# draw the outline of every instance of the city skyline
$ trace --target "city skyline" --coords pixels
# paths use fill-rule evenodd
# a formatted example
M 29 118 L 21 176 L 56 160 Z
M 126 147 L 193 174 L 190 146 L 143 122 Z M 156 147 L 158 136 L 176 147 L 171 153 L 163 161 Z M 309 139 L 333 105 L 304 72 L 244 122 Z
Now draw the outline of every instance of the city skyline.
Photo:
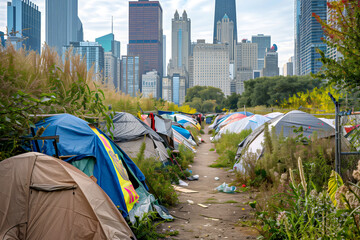
M 285 0 L 270 3 L 266 0 L 259 0 L 255 2 L 251 2 L 243 0 L 236 0 L 237 12 L 238 42 L 245 38 L 251 40 L 252 35 L 260 34 L 271 35 L 272 39 L 272 43 L 276 43 L 279 48 L 279 66 L 282 66 L 294 53 L 294 5 L 293 1 Z M 128 1 L 120 1 L 115 3 L 102 0 L 98 1 L 88 0 L 79 0 L 79 16 L 83 24 L 85 41 L 95 41 L 95 38 L 102 36 L 111 32 L 111 16 L 114 16 L 114 29 L 115 39 L 121 42 L 121 53 L 125 56 L 128 42 L 128 23 L 129 17 Z M 192 22 L 192 34 L 191 39 L 194 43 L 197 39 L 205 39 L 207 43 L 211 43 L 213 38 L 213 27 L 215 7 L 215 1 L 203 0 L 194 1 L 186 0 L 165 0 L 160 2 L 163 9 L 163 21 L 164 35 L 167 35 L 167 46 L 171 46 L 171 20 L 175 11 L 183 12 L 185 9 Z M 39 6 L 42 16 L 42 27 L 41 42 L 44 43 L 45 39 L 45 0 L 33 0 L 34 3 Z M 7 0 L 0 0 L 0 31 L 6 31 L 6 8 Z M 171 49 L 167 48 L 167 63 L 171 56 Z

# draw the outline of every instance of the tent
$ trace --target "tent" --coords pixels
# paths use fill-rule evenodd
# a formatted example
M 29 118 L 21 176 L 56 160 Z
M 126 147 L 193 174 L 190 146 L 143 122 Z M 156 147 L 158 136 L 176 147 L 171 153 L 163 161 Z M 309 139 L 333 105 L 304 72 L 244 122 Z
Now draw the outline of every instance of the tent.
M 180 121 L 185 122 L 183 123 L 187 122 L 190 122 L 193 126 L 194 127 L 198 129 L 199 131 L 201 128 L 201 127 L 199 123 L 193 118 L 182 114 L 176 114 L 172 115 L 175 116 L 177 120 L 177 123 L 178 121 L 181 125 Z M 186 121 L 181 121 L 184 120 Z
M 85 166 L 89 164 L 88 158 L 96 159 L 93 162 L 93 171 L 88 174 L 94 177 L 99 185 L 108 195 L 119 210 L 121 210 L 124 217 L 130 215 L 130 220 L 135 221 L 135 215 L 138 216 L 142 215 L 142 210 L 146 209 L 151 210 L 150 204 L 143 208 L 142 204 L 150 202 L 156 204 L 154 197 L 147 192 L 147 187 L 145 183 L 145 177 L 139 169 L 129 157 L 109 137 L 96 127 L 83 120 L 68 114 L 61 114 L 46 119 L 36 124 L 36 131 L 41 128 L 46 128 L 42 136 L 59 136 L 59 141 L 56 145 L 59 155 L 65 158 L 67 155 L 67 161 L 79 167 L 84 166 L 78 161 L 83 161 Z M 43 141 L 33 141 L 32 147 L 35 151 L 44 153 L 48 155 L 53 155 L 57 152 L 51 140 L 45 140 Z
M 166 146 L 172 149 L 174 149 L 173 135 L 172 126 L 172 121 L 169 119 L 165 119 L 158 115 L 150 114 L 148 115 L 142 115 L 142 120 L 164 139 Z
M 242 119 L 247 117 L 246 115 L 238 113 L 234 113 L 236 114 L 233 114 L 228 117 L 220 123 L 217 125 L 216 130 L 217 131 L 218 131 L 225 126 L 234 122 L 236 122 Z
M 139 151 L 143 142 L 147 144 L 144 153 L 145 157 L 148 158 L 152 157 L 161 161 L 165 164 L 168 161 L 169 157 L 168 153 L 164 144 L 166 142 L 160 136 L 145 123 L 136 117 L 131 114 L 122 112 L 117 112 L 113 119 L 114 129 L 112 130 L 115 143 L 124 151 L 129 155 L 135 157 Z
M 178 132 L 173 128 L 174 141 L 175 145 L 175 149 L 179 150 L 179 145 L 182 144 L 191 151 L 196 152 L 194 145 L 187 139 L 181 134 Z
M 0 239 L 136 239 L 123 217 L 102 189 L 90 178 L 78 169 L 63 161 L 43 154 L 31 152 L 13 157 L 0 162 Z
M 282 131 L 284 137 L 293 137 L 301 133 L 296 133 L 293 131 L 302 127 L 304 132 L 300 132 L 307 138 L 311 137 L 314 132 L 317 132 L 318 137 L 329 137 L 334 135 L 334 128 L 326 123 L 310 114 L 300 111 L 296 110 L 288 113 L 283 116 L 276 118 L 269 122 L 269 130 L 274 127 L 277 135 L 279 135 Z M 258 128 L 247 137 L 244 141 L 240 143 L 237 151 L 236 158 L 237 162 L 235 163 L 234 168 L 239 171 L 242 171 L 241 158 L 247 153 L 250 154 L 255 154 L 257 159 L 259 159 L 263 152 L 264 130 L 264 126 Z M 243 149 L 246 149 L 246 153 L 244 153 L 243 154 Z
M 275 119 L 276 118 L 285 115 L 283 113 L 277 112 L 273 112 L 265 115 L 264 116 L 271 119 Z
M 235 115 L 235 119 L 236 117 L 240 117 L 240 113 L 241 115 L 245 115 L 245 117 L 253 115 L 253 113 L 247 112 L 236 112 L 234 113 L 233 113 L 225 115 L 219 115 L 215 120 L 213 124 L 209 126 L 209 129 L 217 129 L 220 124 L 225 121 L 232 116 Z
M 215 140 L 219 140 L 220 139 L 222 134 L 227 133 L 240 133 L 241 131 L 249 129 L 254 130 L 261 126 L 266 122 L 270 121 L 270 119 L 261 115 L 256 115 L 258 114 L 243 118 L 237 121 L 231 123 L 227 125 L 220 129 L 220 131 L 216 134 L 214 138 Z

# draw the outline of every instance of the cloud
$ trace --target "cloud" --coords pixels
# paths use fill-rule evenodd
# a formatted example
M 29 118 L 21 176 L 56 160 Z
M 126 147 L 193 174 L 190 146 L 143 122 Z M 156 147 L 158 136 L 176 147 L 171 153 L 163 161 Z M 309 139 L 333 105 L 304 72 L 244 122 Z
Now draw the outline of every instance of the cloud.
M 272 36 L 272 42 L 277 44 L 279 49 L 279 66 L 281 69 L 283 65 L 293 54 L 293 41 L 294 35 L 293 28 L 293 1 L 289 0 L 278 0 L 274 1 L 264 0 L 236 0 L 237 14 L 238 39 L 246 38 L 251 39 L 251 36 L 261 33 Z M 78 0 L 79 4 L 79 16 L 83 24 L 85 40 L 93 41 L 98 37 L 102 36 L 111 32 L 111 16 L 114 16 L 114 33 L 117 40 L 121 41 L 121 54 L 125 55 L 128 41 L 128 1 L 124 0 L 111 1 L 107 0 Z M 163 24 L 164 32 L 167 36 L 167 59 L 171 58 L 171 21 L 176 9 L 181 14 L 186 9 L 192 24 L 192 41 L 199 39 L 206 39 L 207 42 L 212 42 L 215 0 L 160 0 L 163 11 Z M 6 11 L 7 0 L 0 0 L 0 31 L 5 31 L 6 27 Z M 45 42 L 45 0 L 32 0 L 39 8 L 42 14 L 42 42 Z

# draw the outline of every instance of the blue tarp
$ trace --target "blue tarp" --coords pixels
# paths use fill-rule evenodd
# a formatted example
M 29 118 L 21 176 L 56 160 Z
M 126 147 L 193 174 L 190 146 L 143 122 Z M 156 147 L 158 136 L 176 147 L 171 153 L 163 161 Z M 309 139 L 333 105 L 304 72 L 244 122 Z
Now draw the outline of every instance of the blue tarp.
M 96 163 L 94 169 L 94 176 L 97 180 L 98 185 L 104 190 L 114 203 L 122 212 L 125 217 L 128 213 L 121 187 L 113 164 L 105 148 L 100 139 L 90 127 L 88 122 L 68 114 L 62 114 L 51 117 L 37 123 L 35 131 L 42 127 L 47 128 L 41 136 L 59 136 L 59 142 L 57 145 L 60 156 L 78 155 L 87 156 L 92 156 L 96 158 Z M 109 138 L 98 129 L 97 129 L 110 143 L 115 152 L 122 161 L 123 164 L 127 171 L 135 190 L 141 183 L 147 188 L 145 184 L 145 176 L 130 158 Z M 55 155 L 55 150 L 53 144 L 53 140 L 46 140 L 44 141 L 38 141 L 39 149 L 35 149 L 35 144 L 32 144 L 34 150 L 44 153 L 51 156 Z
M 176 126 L 173 125 L 172 128 L 183 136 L 187 139 L 189 139 L 191 137 L 191 133 L 187 130 L 183 128 Z
M 159 115 L 168 114 L 169 115 L 173 115 L 174 113 L 175 112 L 167 111 L 160 111 L 159 109 L 158 114 Z

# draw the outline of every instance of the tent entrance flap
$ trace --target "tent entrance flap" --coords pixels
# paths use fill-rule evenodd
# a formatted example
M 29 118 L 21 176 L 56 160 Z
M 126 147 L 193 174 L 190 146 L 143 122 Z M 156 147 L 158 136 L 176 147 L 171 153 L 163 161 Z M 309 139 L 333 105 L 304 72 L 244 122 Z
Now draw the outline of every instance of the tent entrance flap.
M 31 186 L 30 184 L 30 189 L 36 190 L 38 191 L 51 192 L 58 191 L 69 190 L 73 190 L 77 188 L 77 185 L 62 185 L 44 184 L 32 184 Z

